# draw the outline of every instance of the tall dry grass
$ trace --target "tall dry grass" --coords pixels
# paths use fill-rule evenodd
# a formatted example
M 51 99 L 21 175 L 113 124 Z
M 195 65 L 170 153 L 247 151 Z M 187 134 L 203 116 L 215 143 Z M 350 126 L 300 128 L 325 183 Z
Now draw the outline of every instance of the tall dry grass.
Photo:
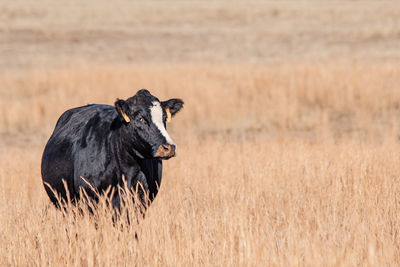
M 399 148 L 400 66 L 396 64 L 357 65 L 332 63 L 324 65 L 284 65 L 272 67 L 169 65 L 94 67 L 2 75 L 0 79 L 0 246 L 0 266 L 49 265 L 86 266 L 139 265 L 189 266 L 194 265 L 230 266 L 289 265 L 399 265 L 400 165 Z M 185 107 L 169 126 L 169 132 L 179 146 L 179 156 L 165 162 L 164 177 L 159 194 L 141 224 L 129 223 L 123 219 L 115 225 L 112 221 L 112 211 L 102 204 L 93 216 L 71 212 L 65 215 L 51 206 L 41 183 L 40 170 L 41 153 L 59 115 L 68 108 L 89 103 L 113 103 L 116 97 L 128 97 L 145 86 L 162 99 L 179 96 L 185 100 Z
M 337 137 L 345 134 L 374 135 L 384 135 L 397 124 L 397 117 L 400 105 L 399 85 L 400 81 L 400 69 L 398 64 L 379 63 L 366 65 L 362 64 L 340 64 L 331 62 L 322 64 L 296 64 L 259 67 L 247 65 L 170 65 L 166 64 L 131 66 L 88 67 L 51 71 L 34 71 L 21 74 L 5 74 L 0 77 L 0 111 L 1 116 L 0 132 L 7 133 L 15 132 L 49 134 L 55 122 L 62 112 L 69 108 L 90 103 L 102 103 L 113 104 L 116 98 L 125 98 L 131 96 L 140 88 L 148 88 L 161 99 L 172 97 L 180 97 L 185 100 L 188 111 L 177 115 L 178 125 L 187 127 L 197 133 L 210 133 L 224 130 L 228 132 L 242 131 L 253 132 L 269 132 L 288 131 L 306 134 L 314 133 L 313 137 L 318 139 L 317 131 L 332 131 Z M 175 122 L 171 127 L 178 127 Z

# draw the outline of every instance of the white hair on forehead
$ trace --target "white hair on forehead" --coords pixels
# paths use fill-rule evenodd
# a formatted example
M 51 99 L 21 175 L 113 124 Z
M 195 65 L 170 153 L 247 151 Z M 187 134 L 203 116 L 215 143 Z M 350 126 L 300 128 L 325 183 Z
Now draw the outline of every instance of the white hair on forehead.
M 163 122 L 163 110 L 161 106 L 159 101 L 154 101 L 151 103 L 154 105 L 150 107 L 152 121 L 156 126 L 160 132 L 165 138 L 168 144 L 177 146 L 176 145 L 167 132 Z

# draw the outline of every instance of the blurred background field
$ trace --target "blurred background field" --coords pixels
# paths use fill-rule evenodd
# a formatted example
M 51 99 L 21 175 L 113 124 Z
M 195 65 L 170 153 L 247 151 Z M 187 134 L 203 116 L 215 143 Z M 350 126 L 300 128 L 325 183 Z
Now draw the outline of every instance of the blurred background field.
M 71 1 L 65 2 L 20 0 L 0 4 L 0 152 L 0 265 L 67 265 L 102 266 L 115 265 L 213 266 L 306 265 L 398 265 L 400 261 L 399 223 L 400 173 L 400 4 L 396 1 L 148 1 Z M 41 183 L 40 168 L 41 154 L 60 114 L 69 108 L 92 103 L 113 104 L 116 98 L 130 97 L 140 88 L 146 88 L 162 100 L 180 96 L 185 102 L 185 107 L 168 126 L 170 134 L 179 145 L 179 156 L 165 162 L 163 181 L 160 192 L 142 224 L 113 227 L 108 208 L 101 209 L 96 216 L 64 216 L 51 206 Z M 139 236 L 139 242 L 135 241 L 135 231 Z
M 43 0 L 35 1 L 19 0 L 3 2 L 0 6 L 0 45 L 1 67 L 7 70 L 46 67 L 62 67 L 66 65 L 76 68 L 77 64 L 139 64 L 164 62 L 169 64 L 186 63 L 245 63 L 260 64 L 328 60 L 338 60 L 370 62 L 372 60 L 399 62 L 400 10 L 398 1 L 240 1 L 127 1 L 123 0 L 111 1 L 59 1 Z

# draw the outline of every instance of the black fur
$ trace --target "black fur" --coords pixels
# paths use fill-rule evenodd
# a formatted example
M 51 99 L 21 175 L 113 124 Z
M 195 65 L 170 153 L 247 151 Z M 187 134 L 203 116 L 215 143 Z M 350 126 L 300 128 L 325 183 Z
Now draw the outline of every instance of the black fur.
M 118 192 L 117 186 L 124 186 L 122 176 L 126 178 L 126 183 L 130 189 L 135 189 L 140 182 L 144 190 L 138 192 L 143 204 L 147 204 L 144 195 L 148 194 L 150 202 L 154 199 L 158 192 L 162 176 L 162 162 L 160 157 L 155 157 L 158 148 L 166 144 L 166 140 L 151 120 L 150 107 L 154 101 L 160 101 L 143 88 L 134 96 L 126 100 L 117 100 L 114 106 L 93 104 L 68 110 L 59 118 L 54 131 L 45 148 L 42 159 L 42 176 L 46 191 L 54 204 L 58 205 L 57 198 L 46 184 L 50 186 L 63 200 L 67 201 L 67 194 L 62 180 L 65 180 L 72 202 L 80 198 L 80 189 L 84 189 L 89 196 L 95 200 L 97 196 L 83 178 L 101 194 L 111 186 Z M 180 98 L 162 102 L 164 126 L 166 118 L 164 103 L 168 103 L 171 113 L 174 114 L 182 108 L 183 102 Z M 117 208 L 120 204 L 119 194 L 114 193 L 113 200 L 113 206 Z M 123 117 L 121 111 L 129 117 L 130 121 L 126 122 Z
M 164 109 L 169 108 L 172 116 L 174 116 L 183 106 L 183 101 L 180 99 L 169 99 L 171 100 L 164 101 L 161 103 Z

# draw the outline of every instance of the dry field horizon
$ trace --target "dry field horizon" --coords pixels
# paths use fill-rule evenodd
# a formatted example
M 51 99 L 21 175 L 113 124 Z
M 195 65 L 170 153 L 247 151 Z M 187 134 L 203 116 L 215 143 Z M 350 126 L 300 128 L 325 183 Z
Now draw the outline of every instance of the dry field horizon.
M 70 1 L 61 3 L 48 0 L 34 1 L 21 0 L 0 4 L 0 266 L 339 266 L 399 266 L 400 260 L 400 48 L 400 4 L 395 1 L 148 1 Z M 164 162 L 163 181 L 158 195 L 139 224 L 128 224 L 125 218 L 113 224 L 112 212 L 103 199 L 92 217 L 73 208 L 66 214 L 51 205 L 41 182 L 40 165 L 42 152 L 59 116 L 67 109 L 91 103 L 113 104 L 116 98 L 126 98 L 145 87 L 162 100 L 179 96 L 186 105 L 168 126 L 168 131 L 179 147 L 179 156 Z

